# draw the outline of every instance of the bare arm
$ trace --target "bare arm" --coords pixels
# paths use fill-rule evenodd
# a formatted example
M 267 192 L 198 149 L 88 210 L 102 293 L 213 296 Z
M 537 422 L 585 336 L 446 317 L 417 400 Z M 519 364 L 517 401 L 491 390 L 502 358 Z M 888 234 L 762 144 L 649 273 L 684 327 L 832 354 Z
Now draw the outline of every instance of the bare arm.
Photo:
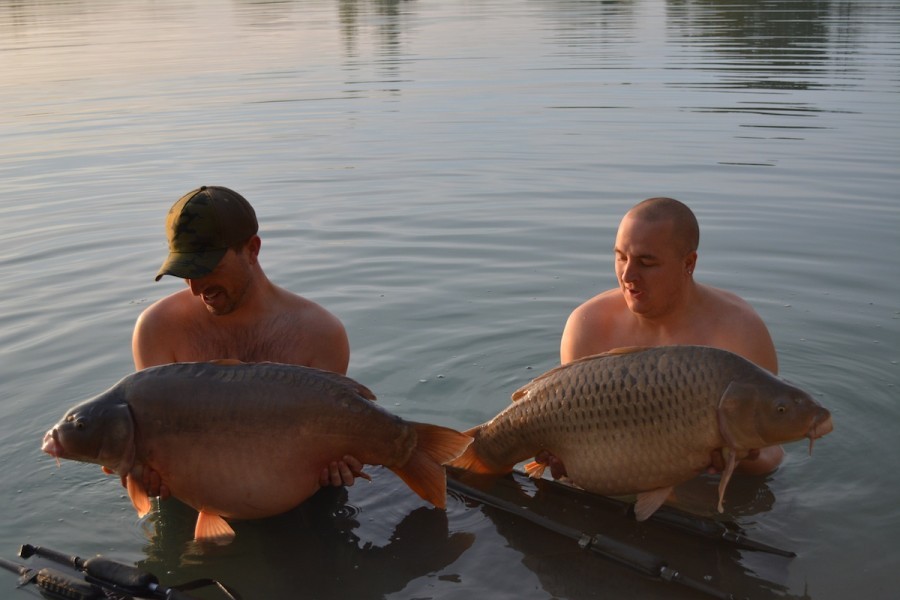
M 610 305 L 618 290 L 609 290 L 585 302 L 576 308 L 568 318 L 562 336 L 560 346 L 560 361 L 562 365 L 577 359 L 599 353 L 610 349 L 609 342 L 606 338 L 606 328 L 604 324 L 604 315 L 611 309 Z
M 148 319 L 146 310 L 138 319 L 133 332 L 132 343 L 132 351 L 135 370 L 141 370 L 151 366 L 174 362 L 174 355 L 161 346 L 158 341 L 154 340 L 156 331 L 147 322 L 153 319 Z
M 342 323 L 333 315 L 323 309 L 323 314 L 318 323 L 320 329 L 316 336 L 321 342 L 314 357 L 309 366 L 342 374 L 346 374 L 349 363 L 350 350 L 348 337 Z
M 183 299 L 176 294 L 162 298 L 148 307 L 141 313 L 136 321 L 132 338 L 132 352 L 135 368 L 139 370 L 152 366 L 171 363 L 177 360 L 173 336 L 173 331 L 179 322 L 179 311 L 183 310 L 182 305 Z
M 562 336 L 560 346 L 560 364 L 566 364 L 584 355 L 583 347 L 585 343 L 585 328 L 581 322 L 584 318 L 579 315 L 579 309 L 572 312 L 567 320 Z
M 775 374 L 778 374 L 778 363 L 777 354 L 770 334 L 765 324 L 759 315 L 748 306 L 750 313 L 747 318 L 748 332 L 745 338 L 747 345 L 744 354 L 751 361 Z M 765 475 L 775 470 L 783 461 L 785 452 L 781 445 L 776 445 L 763 448 L 738 463 L 736 471 L 741 473 L 753 475 Z
M 708 345 L 731 351 L 770 371 L 774 374 L 778 374 L 778 359 L 772 338 L 764 321 L 750 304 L 735 294 L 724 290 L 702 286 L 713 300 L 718 317 L 714 322 L 714 330 L 710 331 Z
M 722 328 L 723 336 L 716 345 L 741 355 L 758 365 L 778 375 L 778 360 L 776 350 L 769 331 L 763 320 L 750 304 L 733 294 L 719 290 L 719 293 L 737 308 L 736 313 L 730 320 L 732 327 Z M 737 472 L 753 475 L 763 475 L 774 471 L 782 462 L 785 454 L 784 449 L 779 445 L 752 450 L 750 455 L 738 463 Z M 713 458 L 713 469 L 721 469 L 724 463 L 719 456 Z
M 747 347 L 745 356 L 756 364 L 768 370 L 774 374 L 778 374 L 779 369 L 777 355 L 772 338 L 767 328 L 761 318 L 754 311 L 750 324 L 750 331 L 746 337 Z

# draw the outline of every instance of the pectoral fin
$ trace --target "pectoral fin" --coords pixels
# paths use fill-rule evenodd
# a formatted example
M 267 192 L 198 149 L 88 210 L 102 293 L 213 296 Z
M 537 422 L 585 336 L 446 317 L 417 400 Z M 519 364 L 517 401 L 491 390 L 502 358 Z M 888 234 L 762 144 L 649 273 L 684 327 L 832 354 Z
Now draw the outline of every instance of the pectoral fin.
M 194 536 L 197 541 L 212 542 L 219 544 L 228 544 L 235 536 L 235 532 L 231 527 L 221 516 L 211 513 L 200 511 L 196 523 Z
M 643 521 L 650 517 L 669 497 L 674 488 L 670 486 L 665 488 L 661 488 L 647 492 L 637 494 L 637 501 L 634 508 L 636 521 Z
M 536 461 L 532 461 L 524 465 L 524 469 L 527 474 L 532 478 L 537 479 L 541 479 L 543 475 L 545 469 L 547 465 Z
M 141 483 L 132 475 L 126 476 L 126 487 L 128 494 L 139 517 L 145 516 L 151 509 L 152 505 L 146 491 Z
M 724 511 L 723 503 L 724 493 L 737 464 L 737 451 L 733 448 L 722 448 L 723 454 L 728 454 L 726 465 L 721 475 L 718 490 L 719 495 L 717 509 L 719 513 L 723 513 Z

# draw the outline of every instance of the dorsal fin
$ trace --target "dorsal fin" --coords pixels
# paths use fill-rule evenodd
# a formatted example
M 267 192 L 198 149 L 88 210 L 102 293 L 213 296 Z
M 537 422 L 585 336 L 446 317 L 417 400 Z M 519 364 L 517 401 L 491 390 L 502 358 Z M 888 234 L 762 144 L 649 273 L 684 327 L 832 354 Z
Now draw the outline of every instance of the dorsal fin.
M 580 363 L 591 361 L 601 358 L 624 355 L 641 352 L 650 349 L 650 347 L 636 346 L 623 347 L 615 348 L 603 353 L 588 356 L 577 359 L 563 365 L 560 365 L 550 370 L 535 378 L 529 383 L 515 391 L 511 397 L 513 403 L 524 397 L 530 387 L 535 383 L 544 379 L 552 376 L 558 372 L 569 368 Z
M 207 362 L 214 364 L 226 366 L 231 366 L 245 364 L 244 362 L 237 359 L 227 358 L 221 359 L 214 359 Z
M 651 349 L 653 347 L 645 346 L 625 346 L 612 349 L 596 356 L 602 356 L 623 355 L 640 352 Z
M 318 376 L 331 381 L 336 384 L 352 388 L 361 397 L 367 400 L 376 401 L 376 396 L 368 387 L 349 377 L 338 373 L 313 367 L 306 368 L 316 372 Z
M 336 384 L 352 388 L 358 395 L 365 399 L 372 401 L 376 401 L 376 396 L 369 388 L 347 376 L 314 367 L 294 365 L 286 365 L 289 366 L 298 366 L 307 371 L 315 373 L 318 376 L 331 381 Z M 212 364 L 223 366 L 250 365 L 251 364 L 265 364 L 278 365 L 287 363 L 278 363 L 270 361 L 264 361 L 257 363 L 247 363 L 236 359 L 228 358 L 206 361 Z

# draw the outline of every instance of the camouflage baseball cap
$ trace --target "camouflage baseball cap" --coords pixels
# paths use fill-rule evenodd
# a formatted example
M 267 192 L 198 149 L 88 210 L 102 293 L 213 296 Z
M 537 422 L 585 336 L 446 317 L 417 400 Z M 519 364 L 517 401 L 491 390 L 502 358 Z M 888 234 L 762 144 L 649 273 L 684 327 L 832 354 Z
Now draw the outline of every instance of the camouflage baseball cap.
M 186 194 L 173 205 L 168 214 L 166 225 L 169 249 L 169 254 L 156 277 L 157 282 L 163 275 L 172 275 L 187 279 L 198 279 L 210 273 L 226 253 L 229 248 L 243 242 L 258 232 L 258 224 L 254 210 L 245 198 L 228 188 L 215 186 L 203 186 Z

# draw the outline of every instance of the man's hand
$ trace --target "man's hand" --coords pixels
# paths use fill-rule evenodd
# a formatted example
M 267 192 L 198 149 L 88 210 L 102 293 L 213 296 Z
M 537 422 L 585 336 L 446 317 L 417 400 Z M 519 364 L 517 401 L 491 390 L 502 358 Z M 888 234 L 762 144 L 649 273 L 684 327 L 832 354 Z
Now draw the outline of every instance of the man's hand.
M 162 500 L 166 499 L 170 496 L 170 492 L 165 484 L 163 484 L 159 475 L 157 472 L 149 468 L 143 468 L 141 475 L 141 481 L 149 497 L 157 497 Z
M 319 481 L 321 487 L 334 486 L 352 486 L 356 477 L 360 477 L 365 479 L 371 481 L 371 477 L 362 471 L 363 464 L 355 458 L 349 455 L 344 457 L 339 461 L 332 461 L 328 467 L 322 469 Z
M 749 456 L 739 462 L 736 468 L 736 472 L 751 475 L 765 475 L 772 472 L 780 465 L 784 458 L 785 454 L 784 449 L 780 446 L 768 446 L 751 452 Z

